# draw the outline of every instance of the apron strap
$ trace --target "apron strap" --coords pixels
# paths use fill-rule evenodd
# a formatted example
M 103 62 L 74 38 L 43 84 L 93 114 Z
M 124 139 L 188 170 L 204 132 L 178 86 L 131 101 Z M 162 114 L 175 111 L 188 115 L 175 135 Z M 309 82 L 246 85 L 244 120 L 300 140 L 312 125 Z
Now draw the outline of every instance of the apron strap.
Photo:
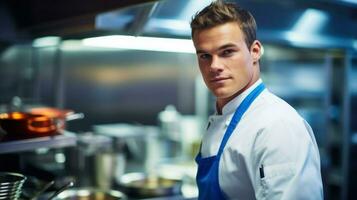
M 238 107 L 235 112 L 229 125 L 225 133 L 222 141 L 220 145 L 219 150 L 217 154 L 218 158 L 221 155 L 225 146 L 228 141 L 228 140 L 234 131 L 234 130 L 238 124 L 241 119 L 243 115 L 248 109 L 249 107 L 259 94 L 265 89 L 265 85 L 262 83 L 261 83 L 246 97 Z

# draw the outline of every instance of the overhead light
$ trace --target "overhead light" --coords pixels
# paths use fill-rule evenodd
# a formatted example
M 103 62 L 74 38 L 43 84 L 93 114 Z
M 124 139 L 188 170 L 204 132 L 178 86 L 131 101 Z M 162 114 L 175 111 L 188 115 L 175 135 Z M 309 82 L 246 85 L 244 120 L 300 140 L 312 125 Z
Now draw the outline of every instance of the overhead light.
M 59 44 L 61 40 L 61 38 L 56 36 L 46 36 L 48 37 L 43 37 L 35 39 L 32 44 L 33 47 L 48 47 L 55 46 L 59 45 Z
M 328 15 L 324 12 L 320 10 L 312 9 L 307 9 L 301 16 L 294 26 L 292 30 L 297 32 L 306 33 L 316 33 L 320 31 L 326 24 L 328 20 Z
M 168 29 L 172 29 L 176 31 L 184 31 L 188 33 L 190 33 L 191 27 L 190 29 L 190 25 L 187 21 L 183 20 L 165 19 L 156 18 L 152 18 L 148 23 L 147 27 L 151 27 L 151 29 L 156 29 L 156 30 L 161 28 Z
M 188 39 L 175 39 L 169 38 L 147 37 L 140 37 L 120 35 L 113 35 L 111 36 L 107 36 L 88 38 L 82 40 L 82 44 L 85 46 L 99 47 L 106 48 L 115 48 L 124 49 L 139 50 L 154 51 L 167 52 L 190 53 L 194 53 L 196 52 L 192 41 Z

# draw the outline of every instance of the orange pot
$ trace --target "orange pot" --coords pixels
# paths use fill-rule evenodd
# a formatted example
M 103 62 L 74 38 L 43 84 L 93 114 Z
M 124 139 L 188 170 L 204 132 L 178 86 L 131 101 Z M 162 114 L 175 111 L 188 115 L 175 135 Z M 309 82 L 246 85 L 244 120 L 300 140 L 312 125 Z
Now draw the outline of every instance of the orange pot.
M 57 132 L 57 127 L 53 119 L 48 117 L 44 115 L 34 114 L 22 112 L 12 112 L 10 113 L 4 113 L 0 114 L 0 127 L 7 133 L 5 138 L 28 138 L 42 136 L 46 136 L 54 134 Z
M 74 113 L 74 111 L 73 110 L 65 109 L 61 109 L 49 107 L 36 107 L 38 108 L 33 108 L 29 110 L 30 113 L 35 114 L 43 115 L 48 117 L 54 120 L 56 125 L 59 130 L 61 130 L 65 129 L 66 121 L 78 119 L 80 119 L 84 117 L 84 114 L 82 113 Z

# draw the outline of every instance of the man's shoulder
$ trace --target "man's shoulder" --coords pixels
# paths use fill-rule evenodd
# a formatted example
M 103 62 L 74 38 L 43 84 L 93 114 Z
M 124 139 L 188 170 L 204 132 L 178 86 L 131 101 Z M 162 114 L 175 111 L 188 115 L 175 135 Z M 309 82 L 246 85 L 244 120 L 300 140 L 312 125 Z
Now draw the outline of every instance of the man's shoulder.
M 272 93 L 268 90 L 265 90 L 257 101 L 252 109 L 252 115 L 254 115 L 256 119 L 257 117 L 262 119 L 260 120 L 270 121 L 268 122 L 276 121 L 278 122 L 282 120 L 296 120 L 301 119 L 301 117 L 295 109 L 283 99 Z

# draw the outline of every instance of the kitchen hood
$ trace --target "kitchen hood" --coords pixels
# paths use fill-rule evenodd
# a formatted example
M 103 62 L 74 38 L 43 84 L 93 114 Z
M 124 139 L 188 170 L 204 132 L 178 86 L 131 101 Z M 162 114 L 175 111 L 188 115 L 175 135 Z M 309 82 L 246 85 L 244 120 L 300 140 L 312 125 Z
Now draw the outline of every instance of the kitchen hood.
M 29 40 L 44 36 L 58 36 L 64 39 L 80 39 L 97 36 L 120 35 L 190 39 L 190 28 L 189 23 L 193 15 L 213 0 L 105 0 L 90 0 L 85 2 L 76 0 L 55 0 L 51 1 L 31 0 L 5 0 L 0 2 L 0 26 L 2 30 L 0 34 L 0 41 L 18 42 L 22 39 Z M 258 38 L 264 42 L 308 48 L 339 48 L 357 51 L 357 0 L 290 0 L 286 1 L 276 0 L 230 0 L 249 10 L 255 16 L 258 26 Z
M 271 0 L 235 0 L 234 2 L 247 9 L 255 16 L 258 26 L 258 38 L 263 41 L 307 48 L 339 48 L 357 50 L 357 0 L 291 0 L 287 1 Z M 130 7 L 113 11 L 102 13 L 96 16 L 95 22 L 95 26 L 97 30 L 107 31 L 118 34 L 138 36 L 168 37 L 171 38 L 184 38 L 189 39 L 191 34 L 189 23 L 193 15 L 199 10 L 213 1 L 211 0 L 163 0 Z

